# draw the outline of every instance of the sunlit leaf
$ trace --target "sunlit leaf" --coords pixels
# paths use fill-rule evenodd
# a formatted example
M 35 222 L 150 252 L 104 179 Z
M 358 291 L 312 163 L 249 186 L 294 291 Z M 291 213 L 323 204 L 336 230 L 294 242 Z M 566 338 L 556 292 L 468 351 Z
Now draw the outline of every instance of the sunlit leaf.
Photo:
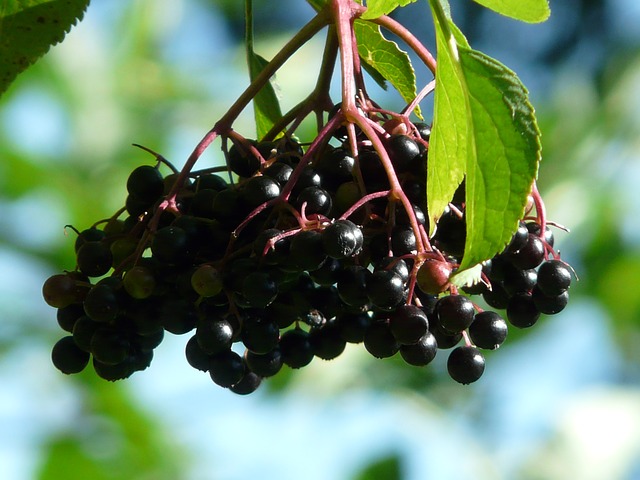
M 89 0 L 4 0 L 0 5 L 0 94 L 4 92 L 19 73 L 23 71 L 48 51 L 50 47 L 62 41 L 65 35 L 76 22 L 81 19 L 89 3 Z
M 528 100 L 528 92 L 513 71 L 483 53 L 461 45 L 452 32 L 455 28 L 436 2 L 432 1 L 437 34 L 438 61 L 435 108 L 428 166 L 428 209 L 432 219 L 438 218 L 464 175 L 466 179 L 466 207 L 465 214 L 467 229 L 464 257 L 460 267 L 461 271 L 488 259 L 503 249 L 510 239 L 523 213 L 538 167 L 541 155 L 540 136 L 533 109 Z
M 550 9 L 548 4 L 548 0 L 474 0 L 474 1 L 501 14 L 515 19 L 531 23 L 535 23 L 542 22 L 548 19 L 550 15 Z
M 416 95 L 416 76 L 407 53 L 401 50 L 396 43 L 387 39 L 383 36 L 379 26 L 366 21 L 355 21 L 354 28 L 358 44 L 358 52 L 362 60 L 393 85 L 407 103 L 411 102 Z M 415 113 L 421 118 L 419 107 L 416 107 Z
M 254 115 L 256 124 L 257 138 L 262 138 L 282 116 L 279 101 L 271 82 L 267 82 L 253 99 Z M 251 80 L 255 79 L 268 63 L 266 59 L 252 52 L 249 52 L 249 67 Z
M 362 16 L 363 19 L 373 19 L 388 14 L 394 10 L 398 7 L 405 6 L 416 1 L 417 0 L 367 0 L 367 10 Z

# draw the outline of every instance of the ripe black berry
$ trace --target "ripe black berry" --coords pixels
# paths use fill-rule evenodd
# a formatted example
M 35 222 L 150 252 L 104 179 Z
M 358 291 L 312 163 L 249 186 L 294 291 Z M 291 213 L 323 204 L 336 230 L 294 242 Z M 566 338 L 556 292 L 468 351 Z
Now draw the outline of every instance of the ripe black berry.
M 460 295 L 449 295 L 440 299 L 436 305 L 436 312 L 438 316 L 439 325 L 448 332 L 455 333 L 461 332 L 470 326 L 475 316 L 475 309 L 473 304 L 467 297 Z
M 312 361 L 314 354 L 309 339 L 309 334 L 303 330 L 299 329 L 293 329 L 285 332 L 281 337 L 279 344 L 283 362 L 290 367 L 295 369 L 304 367 Z
M 497 349 L 503 343 L 507 336 L 508 330 L 507 324 L 503 318 L 497 313 L 490 311 L 484 311 L 476 314 L 474 319 L 468 330 L 471 341 L 479 348 L 488 349 Z
M 427 316 L 422 309 L 413 305 L 402 305 L 390 314 L 389 326 L 393 335 L 398 342 L 403 345 L 413 344 L 417 342 L 427 333 L 429 325 Z
M 230 387 L 240 381 L 245 373 L 246 368 L 241 356 L 230 350 L 228 350 L 211 357 L 209 368 L 209 373 L 212 380 L 217 384 L 223 387 Z
M 89 353 L 79 348 L 74 341 L 72 336 L 66 336 L 59 340 L 53 347 L 51 355 L 53 365 L 59 370 L 66 374 L 72 374 L 81 372 L 87 365 L 90 357 Z
M 485 360 L 480 351 L 476 347 L 470 346 L 460 346 L 453 350 L 449 355 L 447 363 L 448 372 L 452 379 L 461 384 L 469 384 L 478 380 L 483 374 L 485 367 Z
M 519 328 L 526 328 L 530 327 L 536 323 L 540 316 L 540 312 L 534 303 L 531 294 L 517 294 L 509 300 L 507 307 L 507 318 L 512 325 Z
M 427 331 L 418 341 L 412 344 L 404 345 L 400 345 L 400 353 L 405 362 L 411 365 L 418 366 L 424 366 L 430 363 L 435 357 L 437 353 L 438 347 L 437 341 L 434 335 Z
M 546 296 L 556 296 L 561 294 L 569 288 L 571 284 L 571 271 L 563 261 L 553 259 L 542 263 L 538 269 L 537 286 Z
M 365 333 L 364 338 L 364 344 L 367 351 L 376 358 L 385 358 L 390 357 L 396 354 L 400 347 L 400 345 L 395 338 L 386 320 L 380 320 L 371 324 Z
M 325 228 L 322 232 L 322 244 L 327 255 L 335 259 L 342 259 L 350 257 L 358 252 L 362 248 L 363 242 L 363 236 L 359 227 L 349 220 L 338 220 Z
M 401 277 L 390 270 L 378 270 L 369 276 L 366 285 L 366 292 L 371 304 L 383 310 L 393 310 L 405 300 L 405 291 L 403 282 Z

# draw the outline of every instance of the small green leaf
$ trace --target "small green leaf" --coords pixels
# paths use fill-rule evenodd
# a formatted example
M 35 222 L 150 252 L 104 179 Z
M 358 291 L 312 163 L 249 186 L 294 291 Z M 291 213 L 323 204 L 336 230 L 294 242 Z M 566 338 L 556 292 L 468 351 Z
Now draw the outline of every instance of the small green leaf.
M 416 1 L 417 0 L 367 0 L 367 11 L 362 15 L 361 19 L 374 19 L 387 14 L 399 7 L 405 6 Z
M 548 0 L 474 0 L 478 3 L 503 15 L 526 22 L 533 23 L 537 23 L 542 22 L 548 19 L 550 15 L 550 9 L 548 4 Z
M 416 97 L 416 76 L 407 53 L 401 50 L 396 43 L 387 39 L 383 36 L 379 26 L 369 22 L 357 20 L 354 24 L 354 29 L 358 45 L 358 52 L 363 62 L 372 68 L 393 85 L 407 103 L 411 102 Z M 419 106 L 415 110 L 416 115 L 422 119 Z
M 253 97 L 254 116 L 256 124 L 256 134 L 258 139 L 262 139 L 282 116 L 279 102 L 272 84 L 270 80 L 263 85 L 257 94 Z M 256 79 L 268 63 L 266 59 L 255 53 L 254 49 L 253 30 L 253 0 L 245 0 L 245 42 L 250 78 L 252 82 Z
M 450 277 L 450 282 L 454 285 L 460 288 L 464 287 L 473 286 L 481 281 L 482 269 L 482 264 L 478 264 L 476 265 L 464 270 L 459 270 Z
M 48 51 L 50 47 L 62 41 L 66 34 L 75 23 L 83 17 L 84 12 L 89 4 L 89 0 L 3 0 L 0 7 L 0 95 L 4 92 L 19 73 L 23 71 Z
M 436 25 L 438 62 L 436 74 L 435 110 L 428 165 L 428 208 L 432 221 L 437 220 L 464 175 L 466 179 L 466 206 L 465 213 L 467 228 L 465 252 L 460 271 L 490 258 L 502 250 L 510 239 L 521 218 L 536 175 L 541 155 L 540 135 L 533 108 L 529 102 L 527 91 L 514 72 L 496 60 L 461 43 L 454 24 L 445 17 L 438 0 L 430 0 Z
M 280 105 L 274 89 L 271 82 L 267 82 L 253 99 L 254 113 L 256 124 L 257 139 L 261 139 L 273 126 L 282 117 Z M 252 81 L 258 76 L 268 62 L 267 60 L 253 52 L 248 53 L 250 76 Z

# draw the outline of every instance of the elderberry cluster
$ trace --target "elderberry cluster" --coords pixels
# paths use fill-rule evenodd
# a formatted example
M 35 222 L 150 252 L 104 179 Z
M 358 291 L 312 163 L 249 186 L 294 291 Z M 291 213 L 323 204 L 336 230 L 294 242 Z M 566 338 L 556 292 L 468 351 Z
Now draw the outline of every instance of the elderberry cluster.
M 357 130 L 357 153 L 351 150 L 343 124 L 318 149 L 307 149 L 289 134 L 276 141 L 257 141 L 234 135 L 227 150 L 225 172 L 207 170 L 162 176 L 159 165 L 138 167 L 128 176 L 126 206 L 112 218 L 77 233 L 75 270 L 50 277 L 43 286 L 44 299 L 57 310 L 58 324 L 68 334 L 54 345 L 51 357 L 56 368 L 68 374 L 81 372 L 90 361 L 99 377 L 116 381 L 148 367 L 166 332 L 176 335 L 191 334 L 184 348 L 189 365 L 208 374 L 215 383 L 241 395 L 255 391 L 263 379 L 276 375 L 284 365 L 296 369 L 307 365 L 316 357 L 327 360 L 338 357 L 349 343 L 361 343 L 377 359 L 400 354 L 409 365 L 427 366 L 440 350 L 449 349 L 448 370 L 452 379 L 465 384 L 479 379 L 486 365 L 480 349 L 496 349 L 507 337 L 507 321 L 495 311 L 483 310 L 467 296 L 481 294 L 489 306 L 506 310 L 507 320 L 515 327 L 533 326 L 541 313 L 554 314 L 566 306 L 572 273 L 553 251 L 553 235 L 546 229 L 543 235 L 536 216 L 522 223 L 505 251 L 484 264 L 483 281 L 461 293 L 448 282 L 464 254 L 466 228 L 463 184 L 438 223 L 431 239 L 426 210 L 426 160 L 430 131 L 429 125 L 415 123 L 398 133 L 378 133 L 392 166 L 386 165 L 375 147 Z M 381 125 L 388 119 L 372 115 Z

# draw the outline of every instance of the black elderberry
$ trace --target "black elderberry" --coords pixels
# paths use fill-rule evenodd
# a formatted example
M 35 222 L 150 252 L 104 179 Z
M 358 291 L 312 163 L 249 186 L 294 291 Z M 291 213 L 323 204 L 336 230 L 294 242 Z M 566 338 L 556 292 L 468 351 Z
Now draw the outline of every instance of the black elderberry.
M 349 343 L 359 343 L 363 342 L 365 333 L 373 321 L 367 312 L 354 313 L 344 312 L 336 317 L 335 322 L 336 326 L 338 327 L 342 338 Z
M 75 303 L 67 306 L 63 308 L 58 309 L 56 315 L 59 326 L 64 330 L 71 333 L 76 322 L 79 318 L 85 314 L 82 304 Z
M 436 305 L 436 311 L 438 318 L 439 325 L 448 332 L 455 333 L 461 332 L 470 326 L 473 321 L 476 312 L 473 304 L 467 297 L 460 295 L 450 295 L 441 298 Z
M 482 294 L 483 298 L 488 305 L 494 308 L 501 309 L 506 309 L 509 301 L 509 295 L 501 283 L 493 281 L 491 283 L 491 290 L 487 290 Z
M 369 299 L 367 293 L 367 283 L 371 273 L 369 270 L 361 266 L 347 266 L 342 272 L 337 283 L 337 287 L 338 293 L 343 302 L 352 307 L 363 307 L 368 303 Z
M 377 262 L 374 268 L 374 272 L 381 270 L 387 270 L 392 272 L 399 276 L 405 284 L 409 280 L 410 270 L 406 260 L 395 257 L 385 257 Z
M 376 358 L 387 358 L 393 356 L 398 352 L 400 345 L 395 338 L 389 326 L 388 320 L 378 320 L 371 324 L 365 333 L 364 338 L 364 345 L 367 351 Z
M 336 358 L 345 350 L 346 344 L 346 340 L 342 337 L 340 327 L 333 322 L 329 322 L 320 327 L 311 329 L 309 336 L 309 341 L 314 355 L 325 360 L 330 360 Z
M 510 299 L 507 306 L 507 320 L 514 326 L 520 328 L 527 328 L 533 326 L 538 320 L 540 316 L 540 312 L 533 301 L 531 294 L 526 293 L 522 294 L 517 294 Z
M 569 297 L 569 292 L 565 290 L 565 291 L 557 295 L 550 296 L 546 295 L 537 287 L 532 290 L 532 298 L 535 306 L 541 313 L 549 315 L 557 314 L 563 310 L 568 303 Z
M 457 211 L 447 206 L 437 223 L 436 233 L 434 239 L 439 249 L 453 256 L 460 256 L 464 253 L 464 249 L 466 240 L 466 222 L 464 216 L 460 216 Z
M 144 201 L 153 202 L 159 198 L 164 193 L 164 182 L 163 177 L 160 173 L 157 168 L 145 164 L 134 169 L 129 176 L 127 180 L 127 191 L 131 194 Z
M 276 299 L 278 292 L 277 283 L 269 273 L 261 271 L 255 271 L 248 274 L 244 279 L 242 285 L 242 294 L 250 306 L 256 308 L 263 308 L 269 305 Z
M 303 330 L 296 328 L 285 332 L 282 334 L 279 345 L 283 362 L 291 368 L 297 369 L 308 365 L 313 359 L 314 354 L 309 339 L 309 334 Z
M 216 196 L 213 203 L 212 212 L 214 217 L 225 225 L 228 225 L 235 228 L 239 222 L 238 218 L 239 212 L 242 212 L 240 196 L 237 190 L 232 188 L 227 188 L 227 189 L 220 191 Z
M 296 181 L 292 189 L 292 198 L 296 197 L 304 190 L 310 187 L 321 187 L 322 183 L 322 178 L 320 174 L 314 169 L 310 167 L 305 167 L 302 171 Z
M 262 378 L 253 372 L 249 371 L 246 371 L 242 378 L 236 383 L 229 387 L 229 390 L 236 394 L 243 395 L 247 395 L 252 393 L 258 389 L 261 383 Z
M 304 214 L 306 215 L 318 214 L 326 216 L 330 213 L 332 206 L 332 199 L 330 194 L 325 190 L 319 187 L 308 187 L 303 190 L 300 193 L 296 198 L 295 205 L 301 212 L 304 206 Z
M 410 225 L 410 219 L 406 209 L 403 204 L 396 204 L 395 217 L 396 224 L 403 225 Z M 427 221 L 426 216 L 424 212 L 418 205 L 412 203 L 411 207 L 418 223 L 422 225 L 426 225 Z
M 197 324 L 195 337 L 200 348 L 204 352 L 209 355 L 215 355 L 224 351 L 228 350 L 231 346 L 234 336 L 234 331 L 230 322 L 225 319 L 219 318 L 217 319 L 200 319 Z
M 435 357 L 437 353 L 438 347 L 437 341 L 434 335 L 430 332 L 426 332 L 416 343 L 400 345 L 400 353 L 405 362 L 411 365 L 418 366 L 424 366 L 430 363 Z
M 190 332 L 196 327 L 198 316 L 194 304 L 186 298 L 180 297 L 170 297 L 165 299 L 158 307 L 158 322 L 169 332 L 176 335 L 181 335 Z
M 264 170 L 263 175 L 270 178 L 274 180 L 282 187 L 287 183 L 293 171 L 293 168 L 285 163 L 279 161 L 274 163 Z
M 371 274 L 367 280 L 366 287 L 366 292 L 370 302 L 374 306 L 383 310 L 390 310 L 394 309 L 399 305 L 405 301 L 405 288 L 401 277 L 390 270 L 379 270 Z
M 284 262 L 289 254 L 290 239 L 286 237 L 278 239 L 273 245 L 267 243 L 282 234 L 283 232 L 276 228 L 269 228 L 261 232 L 253 243 L 253 252 L 268 265 L 276 265 Z
M 248 139 L 246 143 L 235 143 L 229 148 L 227 160 L 230 170 L 241 177 L 250 177 L 257 172 L 260 167 L 260 160 L 253 152 L 250 147 L 257 147 L 257 141 Z
M 528 234 L 529 232 L 525 223 L 520 222 L 518 227 L 515 233 L 514 233 L 510 242 L 505 249 L 504 253 L 514 253 L 521 248 L 525 246 L 528 240 Z
M 172 226 L 167 226 L 160 229 L 155 233 L 151 246 L 151 252 L 156 259 L 164 263 L 173 265 L 182 263 L 190 256 L 190 239 L 186 231 L 180 227 Z
M 96 360 L 104 364 L 113 365 L 123 362 L 127 357 L 130 345 L 128 339 L 123 336 L 120 332 L 108 327 L 101 327 L 95 331 L 90 344 L 91 352 Z
M 449 355 L 447 363 L 448 372 L 452 379 L 461 384 L 469 384 L 478 380 L 484 372 L 485 366 L 485 360 L 481 352 L 476 347 L 470 346 L 460 346 L 453 350 Z
M 321 267 L 316 270 L 309 272 L 311 279 L 320 286 L 330 286 L 335 284 L 339 279 L 343 266 L 340 260 L 329 257 L 322 263 Z
M 260 354 L 247 350 L 244 355 L 246 364 L 251 371 L 264 378 L 274 376 L 281 370 L 283 363 L 282 355 L 280 349 L 276 348 L 264 354 Z
M 507 324 L 503 318 L 495 312 L 489 311 L 484 311 L 476 314 L 474 319 L 468 330 L 471 341 L 478 347 L 484 349 L 497 349 L 503 343 L 507 336 L 508 330 Z
M 455 333 L 451 333 L 445 330 L 436 322 L 430 322 L 430 332 L 434 335 L 439 349 L 449 349 L 455 346 L 459 343 L 462 338 L 462 332 Z
M 389 137 L 387 141 L 387 150 L 394 166 L 398 172 L 405 172 L 411 165 L 415 161 L 416 157 L 420 157 L 420 149 L 416 141 L 406 135 L 396 134 Z
M 338 220 L 325 228 L 322 232 L 322 242 L 324 249 L 328 256 L 337 259 L 342 259 L 350 257 L 359 252 L 363 245 L 363 235 L 359 227 L 349 220 Z
M 355 164 L 354 158 L 342 148 L 328 148 L 314 166 L 323 179 L 323 185 L 334 191 L 340 184 L 353 180 L 352 171 Z
M 389 326 L 394 337 L 400 344 L 405 345 L 416 343 L 428 332 L 429 324 L 427 316 L 421 308 L 413 305 L 402 305 L 390 314 Z
M 391 246 L 394 256 L 400 256 L 415 253 L 417 248 L 415 235 L 413 229 L 408 225 L 399 225 L 394 227 L 391 236 Z
M 277 198 L 280 193 L 280 186 L 275 180 L 265 176 L 257 176 L 251 178 L 244 183 L 241 192 L 241 199 L 249 210 L 251 210 L 272 199 Z
M 77 257 L 78 269 L 84 274 L 90 277 L 98 277 L 104 275 L 111 269 L 113 262 L 113 256 L 107 243 L 99 241 L 89 241 L 82 244 L 78 250 Z
M 213 206 L 215 199 L 219 192 L 217 190 L 209 189 L 201 189 L 196 192 L 191 200 L 190 207 L 190 214 L 197 217 L 210 218 L 214 218 L 215 214 L 214 213 Z
M 555 239 L 553 232 L 547 225 L 544 234 L 543 239 L 549 246 L 553 247 Z M 525 225 L 529 232 L 539 237 L 540 235 L 540 230 L 541 226 L 535 222 L 529 222 Z
M 106 237 L 106 232 L 95 227 L 91 227 L 80 232 L 77 237 L 75 242 L 74 247 L 76 253 L 83 244 L 87 242 L 94 241 L 98 242 L 102 240 Z
M 84 310 L 87 316 L 97 322 L 109 322 L 115 319 L 120 310 L 120 303 L 117 295 L 113 288 L 107 284 L 97 284 L 89 291 L 83 303 Z
M 417 122 L 419 123 L 414 123 L 414 127 L 415 126 L 418 133 L 418 134 L 422 139 L 423 140 L 428 142 L 430 139 L 431 130 L 431 126 L 425 123 Z
M 320 232 L 310 230 L 306 230 L 297 233 L 292 239 L 290 245 L 290 257 L 293 263 L 298 266 L 301 270 L 312 271 L 318 269 L 327 257 L 322 245 L 322 237 Z
M 81 372 L 88 364 L 91 355 L 77 346 L 72 336 L 66 336 L 59 340 L 54 346 L 51 353 L 52 362 L 55 367 L 63 373 L 68 374 L 73 374 Z
M 103 379 L 111 382 L 124 379 L 130 377 L 134 370 L 132 364 L 126 360 L 120 363 L 114 365 L 102 363 L 94 357 L 92 363 L 94 370 L 99 377 Z
M 541 239 L 537 236 L 530 233 L 526 245 L 514 253 L 509 255 L 508 259 L 512 264 L 521 269 L 532 269 L 541 264 L 544 259 L 545 251 L 545 246 Z
M 279 329 L 278 325 L 274 320 L 249 314 L 242 319 L 241 339 L 246 348 L 253 353 L 261 354 L 265 354 L 271 351 L 277 347 L 279 339 Z
M 536 284 L 537 278 L 537 273 L 535 269 L 520 269 L 512 265 L 508 265 L 505 269 L 504 274 L 504 278 L 502 284 L 509 295 L 513 295 L 517 293 L 523 293 L 530 292 Z
M 208 371 L 211 359 L 209 354 L 206 353 L 200 346 L 197 340 L 197 335 L 193 335 L 188 341 L 185 348 L 185 355 L 188 363 L 194 368 L 201 371 Z
M 228 350 L 211 357 L 209 368 L 209 373 L 212 380 L 218 385 L 227 388 L 239 382 L 245 374 L 246 367 L 241 356 L 230 350 Z
M 91 352 L 91 340 L 94 333 L 103 325 L 98 322 L 93 321 L 92 319 L 85 315 L 80 317 L 76 322 L 73 329 L 73 339 L 77 346 L 82 350 L 86 352 Z
M 222 177 L 218 175 L 214 174 L 200 174 L 195 183 L 196 192 L 203 190 L 221 191 L 228 188 L 228 184 L 226 180 Z
M 135 343 L 139 350 L 143 352 L 151 351 L 159 346 L 162 342 L 164 338 L 164 329 L 158 327 L 155 331 L 136 335 L 132 340 L 132 344 Z
M 560 260 L 553 259 L 542 263 L 538 269 L 537 286 L 541 291 L 543 293 L 548 296 L 556 296 L 561 294 L 567 290 L 571 284 L 571 272 L 565 263 Z

